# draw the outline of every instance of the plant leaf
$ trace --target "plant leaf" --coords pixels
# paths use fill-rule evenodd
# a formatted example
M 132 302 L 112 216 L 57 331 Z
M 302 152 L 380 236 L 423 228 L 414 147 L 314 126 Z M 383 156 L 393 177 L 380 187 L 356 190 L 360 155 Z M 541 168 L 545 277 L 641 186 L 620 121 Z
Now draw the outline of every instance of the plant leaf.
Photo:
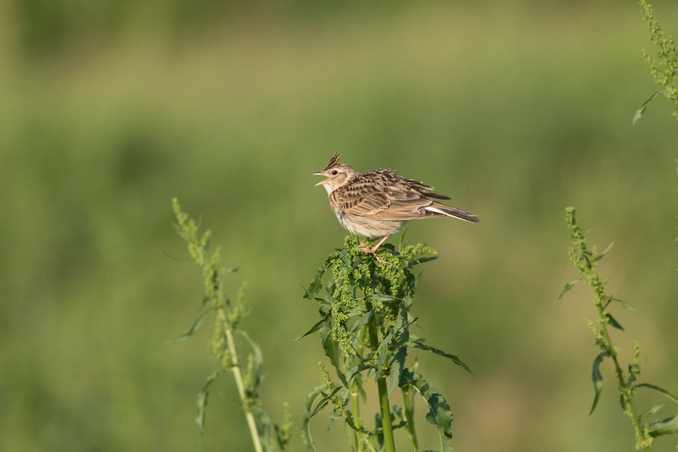
M 315 401 L 322 393 L 325 388 L 325 385 L 319 385 L 307 396 L 306 402 L 302 416 L 302 427 L 301 432 L 302 440 L 308 452 L 316 452 L 311 435 L 309 422 L 311 417 L 311 409 Z
M 329 402 L 334 395 L 342 389 L 343 389 L 343 385 L 337 385 L 328 395 L 322 392 L 323 398 L 318 403 L 313 411 L 310 415 L 310 417 L 313 417 L 319 413 Z
M 667 404 L 665 403 L 660 403 L 662 404 L 655 405 L 650 408 L 638 416 L 639 420 L 640 419 L 644 416 L 655 414 L 657 412 Z
M 381 377 L 381 373 L 386 356 L 388 352 L 388 347 L 383 347 L 382 349 L 381 345 L 378 350 L 378 355 L 377 366 L 375 370 L 375 382 Z
M 388 396 L 390 397 L 392 393 L 399 385 L 399 381 L 404 369 L 405 362 L 407 354 L 407 347 L 403 346 L 404 347 L 399 347 L 395 354 L 390 366 L 390 372 L 388 390 Z
M 430 351 L 441 356 L 451 359 L 454 363 L 460 366 L 472 374 L 474 374 L 467 365 L 460 360 L 457 356 L 443 352 L 443 351 L 427 345 L 417 341 L 411 341 L 407 343 L 408 347 L 414 348 L 418 348 L 423 350 Z
M 324 274 L 327 270 L 332 261 L 336 256 L 336 251 L 330 254 L 323 265 L 319 268 L 316 274 L 309 284 L 308 288 L 305 289 L 305 294 L 303 298 L 313 299 L 322 287 L 322 283 L 321 281 Z
M 405 370 L 401 378 L 400 383 L 400 387 L 410 384 L 414 387 L 421 396 L 426 400 L 429 410 L 425 417 L 428 422 L 434 425 L 438 428 L 443 452 L 452 452 L 452 445 L 450 440 L 452 437 L 451 423 L 453 419 L 453 415 L 447 402 L 441 394 L 437 392 L 435 388 L 425 381 L 421 374 L 407 370 Z
M 253 349 L 255 358 L 255 365 L 259 367 L 262 365 L 263 361 L 263 356 L 261 350 L 261 348 L 253 341 L 245 331 L 240 331 L 238 330 L 237 332 L 247 339 Z
M 311 299 L 315 298 L 315 296 L 319 291 L 322 286 L 322 277 L 327 270 L 327 265 L 323 264 L 318 270 L 316 274 L 309 284 L 308 288 L 304 288 L 305 292 L 303 298 Z
M 608 356 L 607 352 L 603 352 L 598 355 L 595 359 L 593 364 L 592 377 L 593 385 L 594 383 L 595 395 L 594 400 L 589 414 L 591 415 L 595 409 L 598 403 L 600 395 L 602 391 L 603 385 L 603 380 L 599 370 L 599 366 L 603 359 Z
M 394 297 L 389 295 L 381 294 L 372 294 L 374 295 L 370 295 L 365 298 L 368 301 L 373 301 L 390 302 L 398 299 Z
M 302 286 L 301 286 L 305 292 L 302 298 L 310 299 L 314 299 L 315 298 L 313 293 L 310 292 L 309 289 Z
M 397 343 L 394 346 L 395 350 L 392 362 L 390 364 L 390 371 L 388 391 L 388 396 L 390 397 L 392 393 L 399 385 L 400 379 L 404 369 L 407 352 L 407 342 L 409 341 L 408 320 L 408 315 L 407 308 L 403 305 L 401 307 L 400 314 L 393 328 L 393 330 L 399 331 Z
M 439 256 L 424 256 L 416 259 L 417 264 L 425 263 L 431 261 L 435 260 L 439 258 Z
M 318 322 L 309 330 L 306 333 L 301 336 L 300 336 L 293 340 L 296 341 L 313 333 L 321 329 L 321 328 L 325 323 L 329 321 L 329 319 L 330 315 L 328 314 L 323 319 Z
M 614 242 L 612 242 L 603 252 L 599 254 L 594 258 L 594 262 L 599 260 L 603 258 L 607 252 L 611 249 L 614 244 Z
M 197 332 L 204 322 L 205 318 L 211 311 L 211 309 L 207 309 L 199 314 L 192 325 L 188 332 L 177 337 L 173 339 L 166 341 L 165 344 L 169 344 L 178 342 L 182 342 L 191 336 L 196 332 Z
M 345 250 L 343 248 L 340 252 L 340 255 L 342 258 L 347 267 L 349 267 L 349 268 L 353 266 L 353 263 L 348 256 Z
M 363 315 L 363 317 L 356 321 L 352 326 L 350 330 L 353 333 L 359 333 L 366 324 L 367 324 L 374 313 L 374 309 L 372 308 L 371 310 Z
M 614 298 L 611 298 L 612 301 L 615 301 L 619 303 L 626 309 L 630 311 L 635 311 L 635 309 L 629 304 L 623 300 L 618 299 Z
M 174 256 L 165 251 L 162 251 L 163 255 L 168 258 L 176 262 L 183 264 L 191 265 L 195 265 L 195 263 L 191 261 L 185 260 Z M 175 225 L 175 228 L 179 226 Z
M 575 284 L 581 280 L 582 279 L 575 279 L 577 280 L 573 280 L 565 284 L 564 288 L 560 294 L 558 298 L 559 299 L 561 299 L 565 293 L 569 291 Z
M 252 348 L 254 352 L 254 362 L 255 366 L 253 390 L 256 393 L 258 386 L 261 381 L 261 369 L 263 362 L 263 356 L 260 348 L 249 336 L 245 331 L 236 331 L 246 338 Z
M 658 95 L 662 93 L 667 89 L 663 88 L 658 90 L 649 97 L 641 106 L 636 112 L 633 118 L 632 124 L 635 125 L 636 122 L 640 119 L 641 119 L 646 109 L 648 104 Z
M 379 345 L 378 349 L 376 350 L 379 352 L 385 349 L 391 348 L 391 342 L 393 339 L 397 331 L 396 330 L 395 325 L 389 332 Z
M 328 321 L 320 327 L 320 334 L 323 347 L 326 355 L 335 369 L 339 378 L 345 387 L 349 387 L 346 377 L 340 369 L 340 361 L 342 352 L 336 340 L 332 336 L 331 328 Z
M 666 390 L 662 388 L 652 384 L 646 383 L 642 383 L 634 386 L 633 389 L 644 387 L 648 388 L 653 389 L 665 395 L 666 397 L 675 402 L 678 403 L 678 397 L 675 396 Z
M 209 389 L 211 385 L 219 376 L 225 372 L 224 368 L 215 371 L 210 375 L 207 378 L 202 387 L 201 391 L 198 395 L 197 405 L 198 407 L 198 413 L 196 417 L 196 422 L 198 425 L 200 446 L 202 443 L 206 415 L 206 411 L 205 409 L 208 401 Z
M 406 225 L 402 230 L 401 234 L 399 238 L 398 253 L 401 254 L 404 248 L 406 243 L 405 238 L 406 233 L 408 229 L 409 225 Z
M 278 440 L 275 436 L 275 430 L 270 419 L 263 409 L 256 407 L 251 411 L 255 418 L 258 432 L 264 452 L 277 452 L 273 442 Z
M 663 435 L 672 434 L 678 433 L 678 415 L 651 423 L 647 427 L 648 432 L 650 436 L 655 437 Z
M 606 316 L 610 325 L 615 328 L 620 329 L 618 330 L 624 331 L 624 329 L 609 312 L 606 312 Z
M 364 404 L 367 403 L 367 395 L 363 387 L 362 375 L 358 374 L 353 377 L 351 382 L 356 386 L 358 390 Z

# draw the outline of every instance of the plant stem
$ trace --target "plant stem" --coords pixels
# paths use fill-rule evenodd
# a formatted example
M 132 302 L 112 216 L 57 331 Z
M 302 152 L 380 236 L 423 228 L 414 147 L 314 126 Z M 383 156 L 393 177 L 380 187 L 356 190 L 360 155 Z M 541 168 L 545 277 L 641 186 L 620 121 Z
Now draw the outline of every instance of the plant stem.
M 410 439 L 412 446 L 414 452 L 419 449 L 416 433 L 414 426 L 414 420 L 413 416 L 414 412 L 414 407 L 412 403 L 413 402 L 410 396 L 411 392 L 411 387 L 408 387 L 408 389 L 403 388 L 402 390 L 404 403 L 404 407 L 405 417 L 407 424 L 407 429 Z
M 596 329 L 596 342 L 601 348 L 613 361 L 618 381 L 618 388 L 621 393 L 626 409 L 626 414 L 631 418 L 636 434 L 636 448 L 645 450 L 647 452 L 651 451 L 650 445 L 653 439 L 647 437 L 638 417 L 633 402 L 633 390 L 630 385 L 634 376 L 632 371 L 628 384 L 624 379 L 623 371 L 617 359 L 617 350 L 613 347 L 607 327 L 610 317 L 606 309 L 611 301 L 611 297 L 607 297 L 604 292 L 604 284 L 599 276 L 594 271 L 597 262 L 605 253 L 599 254 L 594 250 L 588 251 L 586 238 L 577 224 L 574 207 L 567 207 L 566 212 L 567 220 L 574 246 L 569 249 L 570 258 L 578 269 L 584 281 L 591 286 L 594 292 L 594 302 L 597 308 L 599 316 L 598 320 L 601 326 L 602 338 L 600 340 Z M 578 257 L 575 248 L 579 250 Z
M 380 410 L 382 417 L 382 427 L 383 429 L 385 452 L 395 452 L 394 440 L 393 436 L 390 413 L 387 385 L 385 377 L 380 377 L 377 382 L 378 386 Z
M 360 387 L 358 381 L 361 377 L 361 375 L 357 375 L 354 380 L 351 390 L 353 412 L 353 416 L 356 424 L 361 425 L 363 424 L 360 414 Z M 367 326 L 364 326 L 361 331 L 359 338 L 359 343 L 357 350 L 359 356 L 363 356 L 364 348 L 363 344 L 367 333 Z M 356 452 L 364 452 L 364 440 L 358 432 L 354 432 L 356 448 Z M 361 364 L 362 360 L 358 357 L 356 357 L 356 364 Z
M 230 370 L 232 371 L 243 406 L 247 398 L 241 371 L 239 365 L 237 352 L 233 338 L 232 329 L 227 328 L 225 331 L 231 364 Z M 254 446 L 256 452 L 263 452 L 263 450 L 256 423 L 253 413 L 250 411 L 245 411 L 247 421 Z M 222 307 L 218 311 L 225 325 L 228 325 L 225 313 Z
M 385 452 L 395 452 L 395 448 L 391 420 L 386 379 L 383 375 L 377 381 L 379 397 L 380 412 L 381 412 L 384 441 L 384 448 Z M 374 354 L 379 347 L 379 343 L 376 319 L 376 315 L 373 315 L 368 323 L 370 342 L 370 346 Z M 366 301 L 366 306 L 368 313 L 372 308 L 371 303 Z
M 617 359 L 616 353 L 611 354 L 611 355 L 615 368 L 619 386 L 622 392 L 623 397 L 636 432 L 636 435 L 639 443 L 645 443 L 647 440 L 644 430 L 640 424 L 633 402 L 632 392 L 624 380 L 622 370 Z M 603 307 L 598 304 L 599 317 L 601 320 L 602 329 L 608 350 L 614 350 L 608 331 L 606 322 L 602 320 L 606 318 Z M 651 450 L 650 446 L 644 446 L 643 450 L 650 452 Z
M 353 416 L 356 420 L 360 419 L 359 392 L 358 385 L 355 381 L 351 389 L 352 404 L 353 412 Z M 354 436 L 356 448 L 356 452 L 363 452 L 364 448 L 364 444 L 361 438 L 359 433 L 354 431 Z M 356 378 L 360 378 L 357 375 Z

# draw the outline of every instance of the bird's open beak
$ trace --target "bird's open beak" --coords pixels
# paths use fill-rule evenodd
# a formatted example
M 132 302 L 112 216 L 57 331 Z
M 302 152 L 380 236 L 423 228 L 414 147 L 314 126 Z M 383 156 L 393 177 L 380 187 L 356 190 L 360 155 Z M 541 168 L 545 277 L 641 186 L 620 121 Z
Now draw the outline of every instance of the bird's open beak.
M 329 179 L 329 178 L 326 179 L 314 185 L 314 187 L 317 186 L 325 184 Z M 320 172 L 314 172 L 316 173 L 312 173 L 311 175 L 324 175 Z

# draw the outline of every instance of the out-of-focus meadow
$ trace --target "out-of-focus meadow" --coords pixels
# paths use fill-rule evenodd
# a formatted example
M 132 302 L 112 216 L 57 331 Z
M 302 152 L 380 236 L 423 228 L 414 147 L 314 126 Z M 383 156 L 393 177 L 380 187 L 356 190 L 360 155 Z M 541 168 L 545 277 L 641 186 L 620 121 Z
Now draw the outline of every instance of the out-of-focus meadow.
M 627 332 L 612 332 L 626 364 L 633 339 L 640 339 L 645 365 L 642 379 L 678 392 L 678 303 L 676 191 L 677 124 L 668 102 L 657 98 L 637 125 L 630 124 L 635 111 L 655 89 L 640 50 L 653 50 L 636 2 L 382 2 L 368 6 L 359 1 L 319 6 L 310 2 L 95 2 L 15 0 L 0 4 L 0 451 L 183 451 L 198 448 L 195 399 L 206 376 L 219 365 L 209 351 L 210 325 L 187 342 L 165 346 L 164 341 L 187 331 L 201 302 L 201 276 L 196 268 L 177 263 L 162 254 L 185 257 L 184 245 L 172 226 L 171 198 L 177 196 L 185 210 L 215 232 L 211 244 L 223 246 L 223 263 L 242 270 L 225 278 L 227 292 L 234 296 L 242 280 L 248 281 L 251 313 L 241 325 L 262 346 L 266 376 L 261 395 L 271 416 L 281 419 L 283 401 L 290 402 L 296 421 L 291 450 L 303 449 L 298 433 L 306 393 L 321 382 L 317 363 L 325 358 L 316 336 L 292 342 L 318 320 L 316 303 L 301 299 L 305 286 L 331 250 L 342 245 L 344 234 L 312 172 L 322 169 L 334 151 L 360 172 L 387 166 L 453 197 L 451 204 L 479 215 L 479 225 L 440 220 L 412 222 L 407 240 L 427 242 L 442 258 L 426 265 L 413 313 L 426 328 L 430 344 L 460 356 L 474 370 L 474 377 L 447 361 L 413 351 L 426 377 L 445 395 L 455 413 L 453 442 L 459 451 L 572 451 L 633 450 L 633 429 L 620 409 L 610 361 L 601 366 L 606 386 L 595 414 L 588 416 L 594 392 L 589 374 L 597 349 L 584 320 L 596 318 L 590 290 L 582 284 L 557 301 L 562 285 L 578 276 L 568 257 L 564 207 L 574 205 L 591 242 L 602 248 L 616 242 L 599 267 L 610 293 L 629 302 L 637 311 L 614 310 Z M 209 407 L 203 450 L 252 450 L 232 379 L 227 374 L 215 384 Z M 324 415 L 312 423 L 319 451 L 349 451 L 340 425 L 327 433 Z M 668 34 L 678 34 L 676 5 L 656 1 L 655 13 Z M 423 420 L 423 405 L 417 405 L 422 449 L 437 447 L 437 431 Z M 653 451 L 675 450 L 676 436 L 659 438 Z M 661 400 L 650 393 L 639 395 L 641 410 Z M 396 440 L 407 450 L 405 434 L 398 431 Z

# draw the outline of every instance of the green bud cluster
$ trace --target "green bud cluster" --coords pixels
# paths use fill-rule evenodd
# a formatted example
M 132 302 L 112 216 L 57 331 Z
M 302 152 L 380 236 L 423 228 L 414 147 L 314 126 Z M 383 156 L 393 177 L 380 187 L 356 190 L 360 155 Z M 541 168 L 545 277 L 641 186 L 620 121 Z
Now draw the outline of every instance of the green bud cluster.
M 275 428 L 277 434 L 279 447 L 280 450 L 284 450 L 289 442 L 292 436 L 292 431 L 293 421 L 292 412 L 288 403 L 284 401 L 283 406 L 283 423 L 279 426 L 276 425 Z
M 243 402 L 243 410 L 246 412 L 251 412 L 262 405 L 258 395 L 257 389 L 259 378 L 257 374 L 257 367 L 255 363 L 254 355 L 250 353 L 248 356 L 248 361 L 246 371 L 243 380 L 246 398 Z
M 640 2 L 643 18 L 648 25 L 650 33 L 650 41 L 658 47 L 657 59 L 651 56 L 647 51 L 643 50 L 643 54 L 649 66 L 653 78 L 656 84 L 662 87 L 660 92 L 674 103 L 675 110 L 673 114 L 678 120 L 678 90 L 675 83 L 678 69 L 678 54 L 672 37 L 664 38 L 662 28 L 654 17 L 653 10 L 650 4 L 645 0 L 640 0 Z
M 436 254 L 435 250 L 423 244 L 407 246 L 398 254 L 390 245 L 383 245 L 378 251 L 378 256 L 387 263 L 382 263 L 361 251 L 364 241 L 359 236 L 351 234 L 345 238 L 345 247 L 332 255 L 329 259 L 329 266 L 332 270 L 332 278 L 328 283 L 328 290 L 331 294 L 332 302 L 330 310 L 333 321 L 332 335 L 342 350 L 350 355 L 355 355 L 356 337 L 349 332 L 349 319 L 361 310 L 361 300 L 368 300 L 375 313 L 382 321 L 379 326 L 383 336 L 387 335 L 395 325 L 403 300 L 407 299 L 411 302 L 416 284 L 416 279 L 409 269 L 419 263 L 419 256 L 426 254 Z M 388 297 L 391 301 L 385 305 L 383 297 Z
M 226 350 L 225 327 L 224 329 L 225 324 L 223 318 L 217 315 L 215 322 L 213 335 L 212 340 L 212 353 L 220 359 L 222 359 Z

